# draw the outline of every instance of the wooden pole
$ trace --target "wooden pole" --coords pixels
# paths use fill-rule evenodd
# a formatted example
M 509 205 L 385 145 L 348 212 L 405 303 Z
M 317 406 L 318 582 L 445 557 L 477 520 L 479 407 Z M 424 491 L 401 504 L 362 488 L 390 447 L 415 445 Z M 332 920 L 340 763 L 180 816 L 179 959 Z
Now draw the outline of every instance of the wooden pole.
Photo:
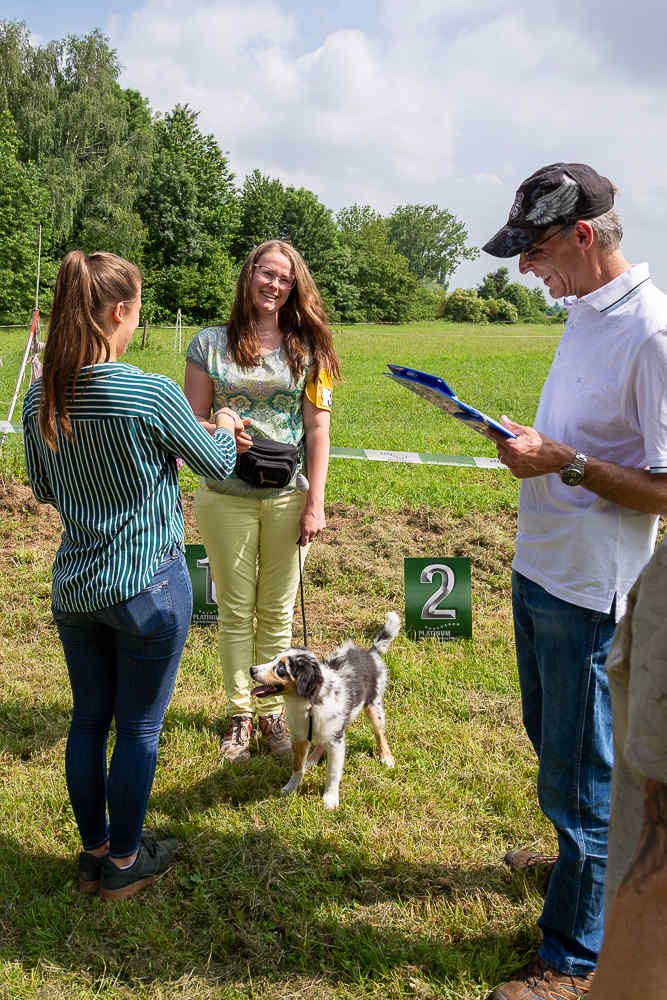
M 146 348 L 148 340 L 148 321 L 144 319 L 144 325 L 141 346 L 142 350 Z

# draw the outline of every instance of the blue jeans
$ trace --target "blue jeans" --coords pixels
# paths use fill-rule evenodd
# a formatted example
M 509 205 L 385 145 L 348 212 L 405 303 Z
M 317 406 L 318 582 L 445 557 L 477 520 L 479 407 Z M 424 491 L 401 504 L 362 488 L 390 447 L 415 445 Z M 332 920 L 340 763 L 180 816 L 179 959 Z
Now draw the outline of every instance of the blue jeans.
M 158 742 L 165 712 L 170 700 L 192 614 L 192 595 L 190 579 L 183 555 L 176 547 L 142 592 L 114 606 L 87 613 L 53 612 L 66 658 L 73 697 L 73 711 L 66 752 L 66 779 L 71 802 L 84 849 L 92 850 L 110 841 L 110 856 L 122 858 L 132 854 L 138 847 L 156 765 Z M 116 740 L 107 775 L 107 739 L 113 718 L 116 726 Z
M 559 857 L 549 883 L 539 926 L 544 934 L 540 954 L 543 960 L 560 971 L 583 976 L 595 967 L 603 932 L 603 908 L 613 751 L 611 706 L 605 663 L 615 624 L 613 615 L 584 609 L 553 596 L 538 585 L 515 571 L 512 576 L 513 613 L 524 726 L 538 756 L 538 799 L 543 812 L 552 821 L 558 835 Z

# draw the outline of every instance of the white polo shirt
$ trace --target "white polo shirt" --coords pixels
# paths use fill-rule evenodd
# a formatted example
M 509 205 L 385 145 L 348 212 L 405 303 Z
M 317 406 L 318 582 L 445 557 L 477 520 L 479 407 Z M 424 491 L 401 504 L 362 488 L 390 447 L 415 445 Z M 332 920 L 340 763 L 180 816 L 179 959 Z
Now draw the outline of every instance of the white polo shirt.
M 569 317 L 541 395 L 534 426 L 542 433 L 593 457 L 620 465 L 667 473 L 667 297 L 652 284 L 647 264 L 639 264 L 590 294 L 564 300 Z M 623 612 L 627 593 L 653 551 L 659 518 L 614 504 L 581 487 L 564 486 L 557 473 L 521 480 L 516 551 L 512 567 L 557 597 L 584 608 L 609 613 L 615 595 L 617 620 Z

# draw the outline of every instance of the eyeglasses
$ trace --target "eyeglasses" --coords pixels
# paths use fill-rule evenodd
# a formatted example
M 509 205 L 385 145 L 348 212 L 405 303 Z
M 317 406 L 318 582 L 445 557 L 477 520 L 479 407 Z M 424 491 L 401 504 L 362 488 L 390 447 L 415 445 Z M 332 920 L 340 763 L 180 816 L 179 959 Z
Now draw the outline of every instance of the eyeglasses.
M 572 224 L 568 223 L 557 229 L 552 233 L 533 244 L 527 249 L 522 251 L 522 255 L 530 260 L 543 245 L 564 230 L 568 228 Z
M 263 265 L 255 263 L 253 266 L 257 269 L 262 277 L 263 278 L 270 283 L 272 283 L 277 280 L 280 289 L 287 290 L 292 288 L 295 284 L 295 278 L 287 278 L 279 275 L 271 269 Z

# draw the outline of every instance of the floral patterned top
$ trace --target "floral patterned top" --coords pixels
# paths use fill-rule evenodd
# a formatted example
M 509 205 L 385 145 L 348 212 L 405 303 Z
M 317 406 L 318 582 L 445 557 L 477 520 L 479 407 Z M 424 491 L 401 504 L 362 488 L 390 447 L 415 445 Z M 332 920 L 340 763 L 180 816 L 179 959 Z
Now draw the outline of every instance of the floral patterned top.
M 243 418 L 250 418 L 249 432 L 251 436 L 269 438 L 286 443 L 299 444 L 304 434 L 302 407 L 302 400 L 308 378 L 308 363 L 297 381 L 293 379 L 283 345 L 264 355 L 259 366 L 247 369 L 242 368 L 233 361 L 228 353 L 226 326 L 215 326 L 201 330 L 194 336 L 187 349 L 186 360 L 204 371 L 211 378 L 214 388 L 213 410 L 231 406 Z M 205 479 L 206 485 L 217 492 L 256 496 L 259 491 L 264 498 L 296 490 L 307 490 L 308 483 L 301 471 L 297 470 L 293 479 L 286 487 L 278 489 L 256 487 L 241 480 L 234 473 L 225 480 Z

